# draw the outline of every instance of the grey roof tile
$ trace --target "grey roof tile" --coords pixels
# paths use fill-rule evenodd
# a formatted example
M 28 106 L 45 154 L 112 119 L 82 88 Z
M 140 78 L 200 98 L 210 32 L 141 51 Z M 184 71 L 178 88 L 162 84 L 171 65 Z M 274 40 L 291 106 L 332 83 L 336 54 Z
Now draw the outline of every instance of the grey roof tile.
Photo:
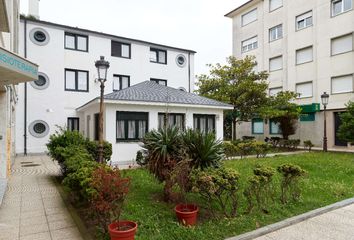
M 211 99 L 177 89 L 170 87 L 161 85 L 156 83 L 152 81 L 145 81 L 130 87 L 117 91 L 111 93 L 104 96 L 105 99 L 109 100 L 132 101 L 154 102 L 165 103 L 183 104 L 198 105 L 216 106 L 223 107 L 233 107 L 231 105 L 224 103 Z

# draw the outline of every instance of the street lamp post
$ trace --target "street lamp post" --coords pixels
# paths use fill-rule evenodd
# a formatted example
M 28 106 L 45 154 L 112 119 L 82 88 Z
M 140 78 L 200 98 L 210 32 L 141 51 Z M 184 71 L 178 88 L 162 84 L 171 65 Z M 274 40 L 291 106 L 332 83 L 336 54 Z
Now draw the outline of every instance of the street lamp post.
M 327 152 L 327 138 L 326 121 L 326 110 L 328 103 L 329 97 L 329 93 L 328 95 L 325 91 L 321 96 L 321 100 L 324 107 L 324 129 L 323 146 L 323 151 L 326 152 Z
M 98 131 L 99 137 L 98 158 L 98 162 L 103 163 L 104 159 L 103 158 L 103 116 L 104 90 L 105 84 L 107 77 L 107 71 L 110 65 L 108 61 L 105 61 L 104 56 L 101 56 L 100 59 L 95 62 L 95 65 L 97 69 L 98 73 L 98 80 L 100 83 L 100 102 L 99 123 L 99 133 Z

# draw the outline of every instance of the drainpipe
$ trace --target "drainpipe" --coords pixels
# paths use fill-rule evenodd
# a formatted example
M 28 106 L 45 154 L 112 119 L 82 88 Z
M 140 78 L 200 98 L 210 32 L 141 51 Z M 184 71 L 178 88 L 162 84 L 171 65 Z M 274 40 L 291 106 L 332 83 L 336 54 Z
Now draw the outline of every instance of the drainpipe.
M 27 82 L 25 82 L 24 87 L 24 155 L 27 155 Z M 27 58 L 27 21 L 28 20 L 24 19 L 24 57 Z
M 188 54 L 188 79 L 189 87 L 188 85 L 189 91 L 190 93 L 191 91 L 191 73 L 190 58 L 190 51 Z

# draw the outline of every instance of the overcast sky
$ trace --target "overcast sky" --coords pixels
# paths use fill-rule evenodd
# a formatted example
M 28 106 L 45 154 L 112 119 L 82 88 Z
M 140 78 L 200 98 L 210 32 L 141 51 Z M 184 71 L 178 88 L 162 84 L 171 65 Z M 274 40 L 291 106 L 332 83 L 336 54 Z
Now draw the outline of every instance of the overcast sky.
M 135 0 L 40 0 L 40 7 L 39 9 L 40 19 L 61 24 L 89 29 L 126 37 L 139 39 L 172 46 L 176 47 L 185 48 L 197 51 L 195 59 L 195 74 L 207 73 L 208 69 L 205 65 L 209 63 L 224 63 L 227 56 L 232 55 L 232 26 L 231 19 L 224 17 L 225 14 L 248 0 Z M 28 14 L 28 0 L 21 0 L 21 13 Z

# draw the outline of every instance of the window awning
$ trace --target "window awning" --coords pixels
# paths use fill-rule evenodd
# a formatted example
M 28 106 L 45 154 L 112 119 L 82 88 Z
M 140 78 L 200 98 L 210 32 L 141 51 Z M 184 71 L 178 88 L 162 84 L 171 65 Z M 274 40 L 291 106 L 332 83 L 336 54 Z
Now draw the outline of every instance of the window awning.
M 302 113 L 312 113 L 319 112 L 320 110 L 320 103 L 311 103 L 313 104 L 301 105 L 300 104 L 301 112 Z
M 36 80 L 38 79 L 38 65 L 35 64 L 5 49 L 0 47 L 0 87 L 7 85 L 14 84 Z

